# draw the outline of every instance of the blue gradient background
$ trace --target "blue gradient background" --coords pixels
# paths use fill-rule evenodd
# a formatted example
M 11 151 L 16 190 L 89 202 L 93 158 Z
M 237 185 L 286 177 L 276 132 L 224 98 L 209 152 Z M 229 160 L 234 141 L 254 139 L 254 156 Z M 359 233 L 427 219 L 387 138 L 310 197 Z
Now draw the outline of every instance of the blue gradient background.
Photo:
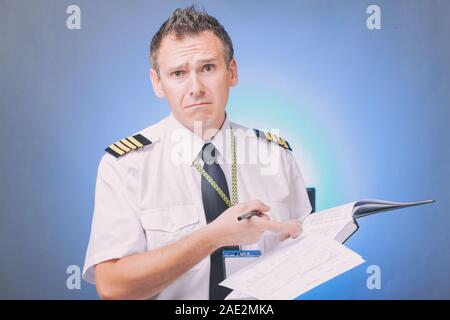
M 291 144 L 308 186 L 317 187 L 317 207 L 321 209 L 362 198 L 378 198 L 405 201 L 433 198 L 437 203 L 377 215 L 360 221 L 360 230 L 346 244 L 365 258 L 366 263 L 303 295 L 303 299 L 373 299 L 450 298 L 449 208 L 450 64 L 450 1 L 369 1 L 196 1 L 222 22 L 233 40 L 241 81 L 231 94 L 228 109 L 233 120 L 255 128 L 277 128 Z M 62 299 L 97 298 L 94 286 L 82 282 L 81 290 L 66 289 L 67 265 L 83 265 L 90 229 L 97 166 L 104 149 L 109 143 L 158 121 L 169 113 L 166 101 L 155 98 L 148 79 L 147 46 L 153 34 L 174 8 L 189 5 L 191 1 L 11 1 L 0 0 L 0 182 L 0 298 Z M 370 31 L 366 26 L 368 4 L 379 4 L 382 14 L 382 30 Z M 66 29 L 66 7 L 74 3 L 81 7 L 82 30 Z M 381 267 L 381 291 L 366 288 L 367 268 L 371 263 Z

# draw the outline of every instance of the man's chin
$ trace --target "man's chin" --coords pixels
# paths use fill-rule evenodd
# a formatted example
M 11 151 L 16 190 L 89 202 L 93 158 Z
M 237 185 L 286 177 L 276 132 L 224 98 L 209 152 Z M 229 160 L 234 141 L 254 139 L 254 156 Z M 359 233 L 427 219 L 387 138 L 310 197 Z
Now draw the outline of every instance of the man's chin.
M 202 108 L 192 109 L 188 108 L 183 110 L 184 112 L 184 119 L 186 119 L 188 126 L 192 128 L 195 126 L 201 130 L 205 130 L 211 127 L 218 126 L 216 124 L 219 120 L 220 116 L 216 112 L 212 112 L 211 108 Z

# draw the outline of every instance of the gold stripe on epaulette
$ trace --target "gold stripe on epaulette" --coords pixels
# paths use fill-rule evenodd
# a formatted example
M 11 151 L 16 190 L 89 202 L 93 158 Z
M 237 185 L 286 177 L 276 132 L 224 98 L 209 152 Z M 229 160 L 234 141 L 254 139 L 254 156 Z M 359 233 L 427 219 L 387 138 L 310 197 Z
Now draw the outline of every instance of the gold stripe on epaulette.
M 143 144 L 141 143 L 132 136 L 128 137 L 127 139 L 135 145 L 140 148 L 141 147 L 143 147 Z
M 283 138 L 279 137 L 278 141 L 280 145 L 287 149 L 289 149 L 289 147 L 286 142 Z
M 141 148 L 147 145 L 152 144 L 152 141 L 151 141 L 141 134 L 138 134 L 122 139 L 112 144 L 104 150 L 113 156 L 117 158 L 130 152 Z
M 125 145 L 119 141 L 118 141 L 114 144 L 118 147 L 126 152 L 132 151 L 131 150 L 131 148 L 129 148 Z
M 122 150 L 113 144 L 112 144 L 108 147 L 118 154 L 121 155 L 125 154 L 126 152 Z
M 276 135 L 270 132 L 265 132 L 266 138 L 271 141 L 274 141 L 275 143 L 276 139 Z
M 268 131 L 261 131 L 257 129 L 254 129 L 257 136 L 260 137 L 264 138 L 268 141 L 277 143 L 280 146 L 288 150 L 292 151 L 292 149 L 287 141 L 273 133 Z M 264 135 L 261 134 L 263 133 Z
M 119 141 L 128 147 L 133 150 L 137 148 L 137 146 L 136 146 L 127 140 L 126 139 L 123 139 Z

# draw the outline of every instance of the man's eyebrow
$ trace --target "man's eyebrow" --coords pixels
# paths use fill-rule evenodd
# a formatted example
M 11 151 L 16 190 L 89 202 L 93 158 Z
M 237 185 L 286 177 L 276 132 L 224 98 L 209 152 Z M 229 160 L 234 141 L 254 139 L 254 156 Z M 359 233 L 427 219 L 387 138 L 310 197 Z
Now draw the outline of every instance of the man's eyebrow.
M 170 67 L 168 70 L 168 72 L 177 71 L 175 70 L 186 68 L 188 65 L 188 63 L 184 63 L 173 67 Z
M 215 62 L 218 60 L 218 57 L 214 57 L 216 56 L 210 58 L 204 59 L 200 59 L 196 61 L 200 64 L 205 64 Z M 168 72 L 172 72 L 177 70 L 187 68 L 189 64 L 190 63 L 184 63 L 173 67 L 170 67 L 168 70 Z

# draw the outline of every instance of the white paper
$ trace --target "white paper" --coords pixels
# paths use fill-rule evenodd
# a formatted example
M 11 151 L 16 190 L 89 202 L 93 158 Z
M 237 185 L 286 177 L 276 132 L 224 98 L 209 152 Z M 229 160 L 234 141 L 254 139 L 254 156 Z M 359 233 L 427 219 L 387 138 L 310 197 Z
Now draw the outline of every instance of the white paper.
M 262 256 L 257 260 L 224 280 L 221 284 L 243 294 L 260 299 L 293 299 L 311 289 L 351 269 L 364 262 L 360 256 L 336 241 L 315 233 L 308 233 L 297 239 L 289 239 L 284 241 L 274 249 Z
M 335 207 L 312 214 L 307 217 L 304 221 L 302 226 L 304 233 L 311 232 L 315 233 L 320 234 L 329 238 L 335 239 L 339 233 L 348 223 L 353 221 L 352 213 L 355 202 Z
M 255 298 L 243 293 L 239 292 L 235 290 L 234 290 L 228 295 L 227 296 L 224 300 L 255 300 Z

